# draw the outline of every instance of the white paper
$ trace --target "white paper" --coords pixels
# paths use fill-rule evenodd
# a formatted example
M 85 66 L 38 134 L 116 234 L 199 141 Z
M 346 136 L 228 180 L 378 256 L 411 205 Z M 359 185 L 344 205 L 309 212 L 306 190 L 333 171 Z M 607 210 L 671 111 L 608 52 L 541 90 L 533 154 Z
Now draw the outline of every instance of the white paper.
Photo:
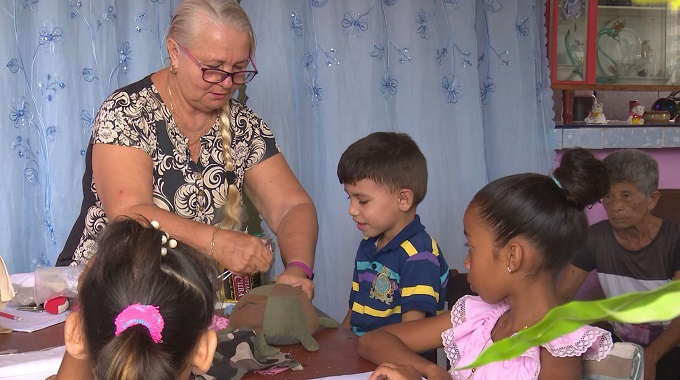
M 352 380 L 365 380 L 369 378 L 372 373 L 373 372 L 366 372 L 362 373 L 346 375 L 343 375 L 326 377 L 314 379 L 312 380 L 329 380 L 333 379 Z
M 4 312 L 21 318 L 21 321 L 18 321 L 0 316 L 0 326 L 12 329 L 16 332 L 28 332 L 28 333 L 49 327 L 65 321 L 70 311 L 55 315 L 45 311 L 40 312 L 28 311 L 18 311 L 15 306 L 6 305 L 2 311 Z
M 365 373 L 361 373 L 346 375 L 332 376 L 314 379 L 311 380 L 331 380 L 335 379 L 344 380 L 367 380 L 373 372 L 363 372 Z M 426 380 L 424 377 L 422 380 Z
M 65 351 L 65 347 L 61 346 L 47 350 L 30 352 L 18 354 L 0 355 L 0 379 L 5 380 L 43 380 L 52 375 L 57 373 Z

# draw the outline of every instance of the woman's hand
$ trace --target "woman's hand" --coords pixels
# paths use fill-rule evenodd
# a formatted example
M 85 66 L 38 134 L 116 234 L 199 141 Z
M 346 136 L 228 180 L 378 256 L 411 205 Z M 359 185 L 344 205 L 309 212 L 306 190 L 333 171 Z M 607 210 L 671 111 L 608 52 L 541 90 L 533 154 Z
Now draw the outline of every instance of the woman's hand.
M 384 363 L 379 366 L 376 369 L 369 378 L 369 380 L 383 380 L 387 379 L 392 380 L 422 380 L 422 374 L 410 365 L 404 365 L 389 363 Z
M 224 230 L 218 230 L 215 234 L 215 245 L 213 255 L 215 260 L 223 266 L 238 275 L 253 275 L 256 271 L 263 272 L 268 271 L 274 262 L 274 257 L 272 252 L 262 241 L 259 237 L 253 236 L 240 232 Z
M 277 283 L 287 284 L 300 289 L 312 300 L 314 296 L 314 283 L 308 278 L 306 274 L 302 269 L 294 267 L 288 267 L 284 272 L 280 274 L 276 280 Z

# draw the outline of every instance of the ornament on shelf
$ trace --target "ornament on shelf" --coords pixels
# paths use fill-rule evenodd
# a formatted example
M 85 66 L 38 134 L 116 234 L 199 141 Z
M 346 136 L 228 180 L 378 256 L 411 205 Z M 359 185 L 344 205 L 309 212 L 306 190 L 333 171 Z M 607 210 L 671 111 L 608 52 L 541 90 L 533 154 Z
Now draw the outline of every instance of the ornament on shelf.
M 606 124 L 607 120 L 603 112 L 603 103 L 595 103 L 592 107 L 592 109 L 588 116 L 584 119 L 587 124 Z
M 635 102 L 637 103 L 634 103 L 632 108 L 627 119 L 627 123 L 633 125 L 640 125 L 644 124 L 644 120 L 643 116 L 645 109 L 645 107 L 639 103 Z

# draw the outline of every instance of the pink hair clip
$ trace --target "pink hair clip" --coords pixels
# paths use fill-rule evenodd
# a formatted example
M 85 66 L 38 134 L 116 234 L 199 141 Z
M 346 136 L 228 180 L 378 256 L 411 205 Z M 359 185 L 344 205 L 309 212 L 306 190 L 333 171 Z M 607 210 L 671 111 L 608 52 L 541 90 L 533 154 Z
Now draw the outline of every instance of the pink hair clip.
M 116 328 L 115 335 L 118 336 L 124 331 L 131 326 L 138 325 L 144 325 L 148 330 L 152 339 L 156 343 L 162 343 L 162 331 L 164 327 L 164 321 L 162 316 L 159 311 L 159 307 L 152 305 L 144 305 L 137 303 L 129 306 L 122 310 L 115 319 L 115 324 Z

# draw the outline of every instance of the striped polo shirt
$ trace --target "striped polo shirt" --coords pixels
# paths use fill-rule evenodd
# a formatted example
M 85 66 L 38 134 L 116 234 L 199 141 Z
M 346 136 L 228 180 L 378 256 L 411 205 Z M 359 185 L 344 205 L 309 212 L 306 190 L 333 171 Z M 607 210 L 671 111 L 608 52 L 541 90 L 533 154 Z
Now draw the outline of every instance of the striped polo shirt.
M 351 310 L 350 323 L 354 332 L 359 335 L 385 325 L 400 322 L 402 313 L 412 310 L 420 310 L 431 316 L 444 309 L 449 269 L 437 243 L 425 230 L 417 214 L 414 219 L 383 248 L 376 251 L 377 237 L 365 238 L 361 242 L 356 255 L 352 286 L 348 304 Z

